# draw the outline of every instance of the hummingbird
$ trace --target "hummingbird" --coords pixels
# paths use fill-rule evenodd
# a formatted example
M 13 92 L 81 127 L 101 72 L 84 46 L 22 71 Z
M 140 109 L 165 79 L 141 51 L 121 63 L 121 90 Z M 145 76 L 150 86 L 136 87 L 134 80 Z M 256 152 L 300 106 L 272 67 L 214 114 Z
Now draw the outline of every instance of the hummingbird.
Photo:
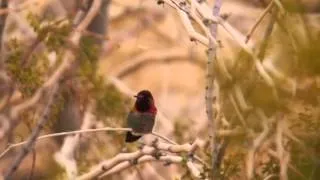
M 151 133 L 154 125 L 155 119 L 157 113 L 157 109 L 154 103 L 154 99 L 150 91 L 146 90 L 141 90 L 138 94 L 134 96 L 136 99 L 133 109 L 129 112 L 127 119 L 127 121 L 128 127 L 132 129 L 132 131 L 131 132 L 127 132 L 125 142 L 130 143 L 135 141 L 142 137 L 143 134 Z

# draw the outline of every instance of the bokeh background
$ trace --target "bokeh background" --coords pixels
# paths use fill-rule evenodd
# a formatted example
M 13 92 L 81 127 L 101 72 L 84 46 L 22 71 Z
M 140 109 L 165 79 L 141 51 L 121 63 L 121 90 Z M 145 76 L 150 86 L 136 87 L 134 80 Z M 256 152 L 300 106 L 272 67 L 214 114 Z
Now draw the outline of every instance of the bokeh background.
M 110 127 L 126 127 L 126 115 L 133 106 L 133 94 L 143 89 L 148 89 L 154 94 L 156 106 L 161 113 L 158 117 L 154 131 L 172 139 L 181 144 L 194 141 L 197 137 L 203 143 L 197 154 L 210 163 L 209 133 L 205 102 L 207 47 L 198 42 L 192 41 L 175 10 L 167 5 L 158 5 L 156 0 L 113 0 L 104 3 L 99 15 L 100 19 L 84 35 L 75 63 L 66 75 L 50 114 L 50 118 L 41 134 L 53 133 L 87 128 Z M 264 51 L 262 57 L 265 68 L 271 63 L 281 75 L 268 70 L 275 82 L 275 89 L 267 86 L 255 69 L 250 56 L 219 26 L 217 38 L 221 44 L 216 57 L 224 62 L 232 79 L 230 80 L 220 68 L 215 69 L 216 78 L 220 88 L 219 101 L 222 117 L 220 128 L 225 130 L 236 129 L 236 133 L 227 136 L 224 140 L 229 142 L 221 168 L 224 179 L 245 179 L 246 155 L 254 138 L 262 131 L 261 121 L 254 112 L 262 110 L 267 118 L 271 119 L 270 132 L 255 156 L 257 158 L 254 164 L 256 179 L 263 179 L 271 175 L 279 173 L 279 162 L 276 157 L 268 156 L 268 148 L 275 149 L 273 139 L 279 119 L 284 119 L 289 130 L 283 143 L 286 150 L 290 154 L 289 179 L 320 179 L 319 164 L 320 91 L 320 30 L 320 2 L 316 0 L 302 0 L 298 3 L 290 0 L 282 0 L 286 13 L 282 16 L 278 16 L 266 48 L 262 46 L 266 42 L 265 33 L 275 13 L 269 13 L 259 25 L 247 44 L 257 52 Z M 8 6 L 14 9 L 0 16 L 6 16 L 2 48 L 1 73 L 4 74 L 0 86 L 0 99 L 4 100 L 9 96 L 9 102 L 0 107 L 1 115 L 8 116 L 12 108 L 30 97 L 60 62 L 69 43 L 63 40 L 72 29 L 71 25 L 82 1 L 72 0 L 10 0 Z M 124 132 L 101 132 L 82 135 L 74 152 L 79 175 L 89 171 L 91 167 L 122 152 L 130 152 L 138 149 L 138 144 L 124 144 Z M 59 164 L 58 152 L 61 152 L 66 140 L 62 136 L 37 142 L 33 151 L 27 155 L 14 175 L 15 179 L 68 179 L 67 173 Z M 223 0 L 221 13 L 244 39 L 254 23 L 270 2 L 266 0 Z M 153 162 L 139 165 L 108 177 L 104 179 L 193 179 L 184 167 L 174 165 L 166 166 L 161 163 Z M 45 102 L 43 98 L 31 108 L 20 113 L 17 118 L 9 121 L 8 130 L 0 136 L 1 152 L 11 143 L 16 143 L 27 139 L 36 125 Z M 4 173 L 21 149 L 17 147 L 12 149 L 0 159 L 0 171 Z M 237 101 L 240 110 L 235 107 L 230 97 L 237 87 L 242 90 L 244 98 L 248 105 L 248 110 Z M 88 109 L 92 110 L 92 120 L 85 125 L 84 117 Z M 53 22 L 48 27 L 52 34 L 43 31 L 42 27 Z M 40 39 L 41 34 L 52 38 Z M 209 6 L 213 7 L 214 1 L 208 1 Z M 242 118 L 248 124 L 243 127 Z M 2 119 L 2 129 L 6 125 Z M 153 138 L 151 134 L 144 139 Z M 279 179 L 278 175 L 270 179 Z

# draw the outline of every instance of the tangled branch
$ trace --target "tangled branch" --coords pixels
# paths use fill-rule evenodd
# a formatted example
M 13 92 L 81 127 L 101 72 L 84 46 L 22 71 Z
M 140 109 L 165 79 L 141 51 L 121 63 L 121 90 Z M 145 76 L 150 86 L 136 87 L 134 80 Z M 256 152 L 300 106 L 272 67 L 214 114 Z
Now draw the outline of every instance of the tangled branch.
M 163 161 L 167 163 L 184 163 L 184 158 L 178 155 L 169 155 L 161 153 L 163 151 L 169 153 L 177 153 L 186 152 L 190 154 L 190 157 L 199 146 L 198 141 L 199 140 L 195 140 L 193 144 L 174 145 L 161 142 L 156 140 L 150 145 L 145 145 L 139 150 L 135 152 L 129 153 L 121 153 L 110 159 L 102 162 L 91 170 L 77 178 L 79 180 L 83 180 L 97 178 L 97 177 L 101 178 L 115 173 L 121 171 L 134 165 L 149 161 Z M 186 165 L 195 178 L 200 178 L 200 172 L 193 162 L 192 163 L 192 158 L 187 158 Z

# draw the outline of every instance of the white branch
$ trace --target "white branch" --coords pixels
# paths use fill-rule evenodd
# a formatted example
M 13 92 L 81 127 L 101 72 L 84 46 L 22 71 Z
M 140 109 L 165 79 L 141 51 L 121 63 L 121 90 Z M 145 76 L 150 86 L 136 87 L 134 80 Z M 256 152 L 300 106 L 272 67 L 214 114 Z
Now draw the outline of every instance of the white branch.
M 159 150 L 167 152 L 172 153 L 186 152 L 193 153 L 199 145 L 199 141 L 197 140 L 192 144 L 174 145 L 156 141 L 151 146 L 147 145 L 140 150 L 135 152 L 129 153 L 121 153 L 110 159 L 102 162 L 87 173 L 77 178 L 79 180 L 83 180 L 92 179 L 98 177 L 103 177 L 111 174 L 116 173 L 132 166 L 132 165 L 142 163 L 148 161 L 163 161 L 171 163 L 181 163 L 185 160 L 180 156 L 166 155 L 161 154 Z M 199 178 L 200 176 L 199 170 L 195 166 L 190 160 L 187 166 L 195 177 Z
M 61 147 L 60 151 L 55 153 L 54 158 L 62 167 L 64 167 L 67 173 L 68 177 L 68 179 L 73 179 L 78 175 L 77 164 L 76 159 L 75 161 L 74 154 L 76 149 L 79 145 L 80 139 L 80 135 L 82 134 L 77 134 L 74 136 L 70 135 L 66 137 L 65 138 L 62 146 Z M 90 108 L 89 106 L 89 110 L 85 112 L 81 128 L 81 130 L 85 130 L 90 128 L 92 124 L 93 114 L 92 116 Z

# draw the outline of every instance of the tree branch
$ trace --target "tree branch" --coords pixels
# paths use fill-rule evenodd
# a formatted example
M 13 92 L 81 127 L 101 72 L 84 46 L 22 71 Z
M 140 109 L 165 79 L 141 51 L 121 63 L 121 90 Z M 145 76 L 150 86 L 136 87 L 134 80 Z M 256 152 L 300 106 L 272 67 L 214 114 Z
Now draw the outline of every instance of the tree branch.
M 205 67 L 205 63 L 201 61 L 197 60 L 190 61 L 186 60 L 190 57 L 189 52 L 188 52 L 180 48 L 173 48 L 175 47 L 167 49 L 150 51 L 143 53 L 137 57 L 132 59 L 126 63 L 122 65 L 121 64 L 121 69 L 111 72 L 113 75 L 121 79 L 125 77 L 143 67 L 149 64 L 154 63 L 167 63 L 175 61 L 184 62 L 188 62 L 200 67 L 200 68 L 204 68 Z
M 41 116 L 40 115 L 40 120 L 39 120 L 37 125 L 32 132 L 32 133 L 27 141 L 24 146 L 22 150 L 15 159 L 12 164 L 7 171 L 4 176 L 4 179 L 7 180 L 11 179 L 12 174 L 15 172 L 24 158 L 30 151 L 33 147 L 38 135 L 43 128 L 45 124 L 48 120 L 50 116 L 49 116 L 53 102 L 54 102 L 55 96 L 58 90 L 58 85 L 54 86 L 49 96 L 49 99 L 47 104 Z
M 189 153 L 193 154 L 195 150 L 199 145 L 199 143 L 197 140 L 192 144 L 174 145 L 160 142 L 158 141 L 153 142 L 151 145 L 146 145 L 140 150 L 135 152 L 129 153 L 121 153 L 110 159 L 102 162 L 87 173 L 77 178 L 79 180 L 83 180 L 90 179 L 98 177 L 101 178 L 108 175 L 121 171 L 132 166 L 132 165 L 142 163 L 148 161 L 164 161 L 170 163 L 179 163 L 183 162 L 183 158 L 180 156 L 164 155 L 158 151 L 163 151 L 171 153 L 189 152 Z M 200 172 L 194 165 L 190 160 L 187 160 L 187 165 L 195 177 L 200 177 Z
M 131 131 L 131 128 L 118 128 L 106 127 L 102 127 L 104 128 L 90 129 L 86 129 L 73 131 L 56 133 L 39 136 L 36 140 L 36 141 L 41 140 L 47 139 L 49 138 L 63 136 L 74 135 L 86 133 L 102 132 L 113 131 Z M 25 141 L 17 143 L 13 144 L 10 144 L 0 155 L 0 159 L 8 152 L 13 148 L 21 146 L 26 144 L 27 142 L 28 141 Z
M 262 21 L 267 14 L 270 13 L 271 10 L 274 4 L 273 0 L 272 0 L 267 7 L 260 15 L 256 21 L 247 34 L 246 37 L 245 43 L 249 43 L 248 42 L 256 29 L 258 26 Z
M 217 45 L 213 42 L 210 39 L 209 43 L 208 56 L 207 66 L 206 87 L 206 111 L 208 120 L 209 128 L 209 137 L 211 138 L 210 143 L 211 141 L 212 155 L 211 165 L 212 169 L 212 176 L 214 179 L 218 177 L 219 173 L 219 169 L 217 169 L 221 166 L 217 163 L 218 161 L 218 156 L 219 152 L 218 147 L 218 143 L 217 132 L 219 128 L 219 122 L 217 122 L 218 119 L 214 117 L 213 107 L 212 109 L 214 94 L 213 96 L 214 74 L 214 69 L 213 64 L 217 59 L 216 50 L 217 52 Z M 218 17 L 220 12 L 220 9 L 222 4 L 222 0 L 215 0 L 215 2 L 212 13 L 213 13 L 213 16 Z M 214 39 L 217 39 L 217 28 L 218 28 L 216 23 L 211 23 L 209 29 L 210 27 L 210 32 Z M 215 93 L 216 100 L 218 95 L 220 94 L 217 94 L 219 86 L 216 86 L 215 89 L 216 95 Z

